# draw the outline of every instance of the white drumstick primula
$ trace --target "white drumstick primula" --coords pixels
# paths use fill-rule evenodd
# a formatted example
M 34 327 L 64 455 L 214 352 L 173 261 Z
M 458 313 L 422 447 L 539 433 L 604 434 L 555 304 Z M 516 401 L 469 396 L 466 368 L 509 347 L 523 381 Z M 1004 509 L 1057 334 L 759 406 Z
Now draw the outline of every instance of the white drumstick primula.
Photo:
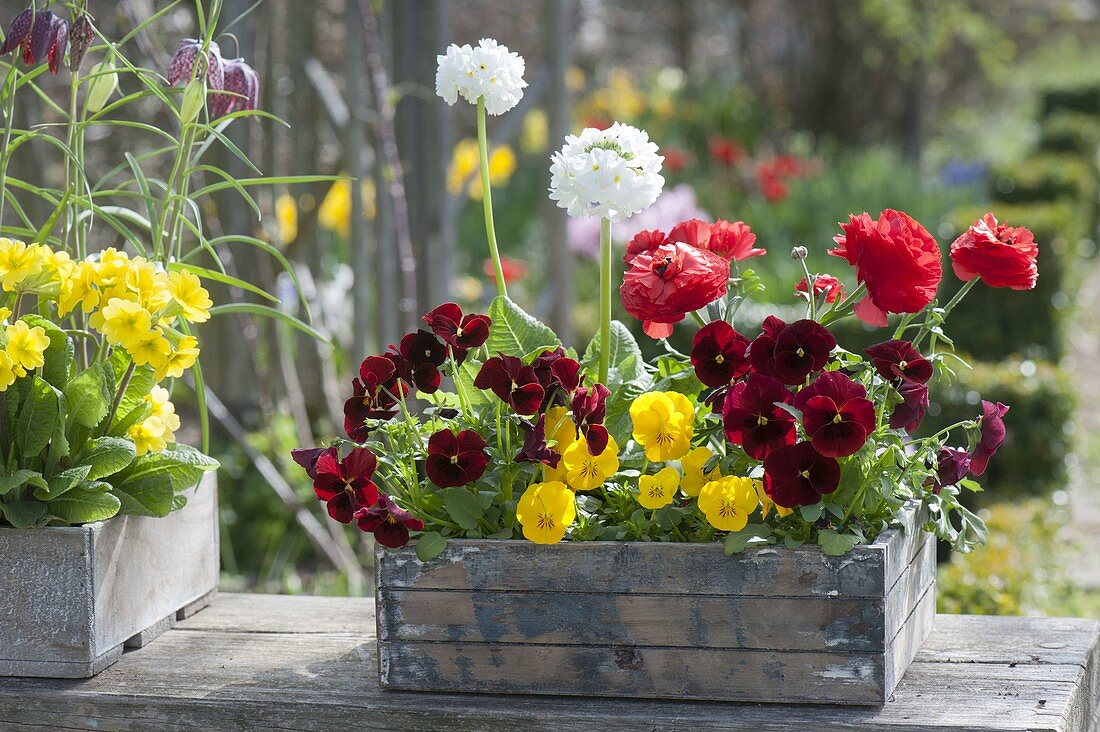
M 450 105 L 454 105 L 460 96 L 471 104 L 476 104 L 484 96 L 486 112 L 492 115 L 500 115 L 514 108 L 523 97 L 523 90 L 527 85 L 523 78 L 525 63 L 523 58 L 492 39 L 482 39 L 475 48 L 467 44 L 460 46 L 453 44 L 448 47 L 445 54 L 437 56 L 436 93 Z
M 655 202 L 663 187 L 664 179 L 660 174 L 663 158 L 658 153 L 658 146 L 649 140 L 647 133 L 632 126 L 616 123 L 605 130 L 585 128 L 580 135 L 567 135 L 563 148 L 552 156 L 550 197 L 572 217 L 596 216 L 618 222 L 646 209 Z

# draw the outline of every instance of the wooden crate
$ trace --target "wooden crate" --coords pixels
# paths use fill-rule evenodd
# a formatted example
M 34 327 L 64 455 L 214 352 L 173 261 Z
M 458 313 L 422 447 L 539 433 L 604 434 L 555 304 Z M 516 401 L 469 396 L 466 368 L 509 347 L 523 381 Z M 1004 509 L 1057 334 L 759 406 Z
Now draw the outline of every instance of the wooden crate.
M 767 547 L 727 558 L 720 544 L 581 542 L 542 546 L 523 541 L 452 540 L 438 559 L 420 563 L 412 547 L 377 553 L 377 628 L 380 684 L 387 689 L 796 703 L 884 704 L 931 631 L 935 615 L 935 540 L 918 529 L 915 508 L 903 513 L 903 526 L 885 531 L 876 541 L 841 557 L 824 556 L 817 547 Z
M 140 647 L 180 620 L 205 606 L 216 590 L 220 565 L 216 475 L 209 472 L 189 494 L 188 505 L 164 518 L 126 516 L 76 527 L 51 527 L 40 529 L 0 528 L 0 675 L 79 678 L 95 675 L 119 659 L 125 647 Z

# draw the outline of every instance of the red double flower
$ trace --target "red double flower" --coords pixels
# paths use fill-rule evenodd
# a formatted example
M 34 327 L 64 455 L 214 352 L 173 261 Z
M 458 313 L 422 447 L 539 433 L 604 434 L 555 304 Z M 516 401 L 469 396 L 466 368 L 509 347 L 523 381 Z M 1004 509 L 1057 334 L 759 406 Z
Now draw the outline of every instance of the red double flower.
M 829 330 L 815 321 L 806 319 L 787 324 L 775 316 L 768 316 L 762 324 L 762 332 L 752 343 L 749 350 L 750 361 L 755 370 L 788 385 L 797 385 L 805 382 L 808 376 L 822 369 L 826 364 L 832 351 L 837 345 L 836 339 Z
M 778 447 L 794 443 L 796 438 L 796 424 L 794 416 L 778 404 L 790 403 L 793 394 L 782 384 L 769 376 L 753 372 L 743 381 L 730 388 L 723 406 L 723 422 L 725 434 L 731 443 L 742 446 L 748 456 L 759 461 Z
M 751 342 L 726 321 L 716 320 L 701 328 L 694 337 L 690 359 L 698 378 L 704 385 L 712 388 L 725 386 L 735 379 L 747 373 L 751 367 L 747 353 Z
M 545 396 L 545 392 L 532 366 L 526 365 L 517 357 L 501 354 L 486 360 L 474 381 L 474 387 L 491 390 L 500 399 L 511 406 L 517 414 L 528 415 L 538 412 Z
M 876 425 L 876 415 L 874 405 L 867 397 L 866 388 L 839 372 L 834 371 L 824 373 L 794 396 L 793 403 L 802 413 L 802 425 L 814 449 L 823 456 L 835 458 L 844 457 L 854 454 L 865 444 Z
M 426 471 L 429 479 L 436 485 L 442 488 L 464 486 L 479 479 L 484 473 L 489 462 L 489 456 L 486 450 L 487 444 L 483 438 L 472 430 L 463 430 L 457 433 L 445 428 L 435 433 L 429 438 Z
M 834 276 L 827 274 L 819 274 L 814 277 L 813 288 L 813 295 L 815 298 L 824 294 L 824 299 L 825 303 L 833 303 L 844 296 L 844 287 L 840 280 Z M 808 296 L 808 286 L 806 278 L 804 276 L 795 287 L 795 293 L 804 293 Z
M 377 542 L 383 546 L 391 548 L 400 548 L 409 542 L 410 530 L 421 531 L 424 527 L 423 521 L 417 519 L 396 504 L 392 497 L 383 493 L 371 507 L 359 509 L 354 516 L 361 531 L 373 534 Z
M 378 464 L 375 455 L 367 448 L 355 448 L 341 461 L 336 448 L 329 448 L 318 456 L 313 468 L 314 474 L 313 485 L 316 497 L 325 502 L 329 514 L 333 519 L 346 524 L 351 522 L 357 509 L 372 506 L 377 500 L 379 492 L 372 478 Z
M 663 244 L 681 243 L 715 253 L 728 261 L 737 261 L 766 254 L 766 249 L 753 248 L 757 238 L 748 225 L 741 221 L 730 222 L 725 220 L 717 220 L 713 224 L 699 219 L 691 219 L 676 224 L 667 235 L 658 230 L 648 230 L 639 232 L 627 243 L 623 262 L 629 266 L 634 258 L 641 253 L 651 252 Z
M 994 215 L 990 212 L 976 222 L 951 244 L 950 253 L 953 270 L 960 279 L 967 281 L 979 276 L 988 287 L 1029 290 L 1035 287 L 1038 275 L 1037 266 L 1038 247 L 1031 231 L 1023 227 L 1012 227 L 999 223 Z
M 625 274 L 620 290 L 622 303 L 626 311 L 643 322 L 643 331 L 652 338 L 667 338 L 672 334 L 673 324 L 679 322 L 688 313 L 708 305 L 726 294 L 729 275 L 729 264 L 725 259 L 709 251 L 681 243 L 661 244 L 654 250 L 637 254 L 631 262 L 631 267 Z
M 830 494 L 838 487 L 841 475 L 840 465 L 836 459 L 821 455 L 810 443 L 803 442 L 777 448 L 764 459 L 764 490 L 775 504 L 787 508 L 817 504 L 823 495 Z

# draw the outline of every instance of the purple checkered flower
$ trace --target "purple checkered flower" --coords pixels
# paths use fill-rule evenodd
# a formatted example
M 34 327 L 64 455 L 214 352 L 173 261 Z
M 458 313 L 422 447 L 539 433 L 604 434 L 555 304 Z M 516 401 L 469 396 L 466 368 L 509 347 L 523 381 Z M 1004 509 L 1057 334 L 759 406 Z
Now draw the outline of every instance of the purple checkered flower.
M 44 60 L 48 62 L 50 73 L 56 75 L 69 40 L 69 27 L 68 23 L 48 10 L 38 12 L 28 9 L 20 13 L 14 20 L 4 41 L 0 46 L 0 56 L 15 52 L 17 48 L 22 48 L 22 59 L 27 66 L 32 66 Z
M 201 69 L 194 71 L 199 62 L 202 49 L 202 41 L 195 39 L 184 39 L 179 42 L 177 49 L 170 62 L 167 77 L 169 87 L 188 83 L 191 79 L 193 71 L 197 74 L 202 73 Z M 211 41 L 208 54 L 209 63 L 202 61 L 205 66 L 207 89 L 216 90 L 223 89 L 225 84 L 224 71 L 224 63 L 217 43 Z
M 224 61 L 224 91 L 213 91 L 209 96 L 209 106 L 211 117 L 215 119 L 239 110 L 256 110 L 258 100 L 259 82 L 257 72 L 242 58 Z
M 82 13 L 74 22 L 69 34 L 70 46 L 70 57 L 69 68 L 72 73 L 80 68 L 87 51 L 95 37 L 95 29 L 88 14 Z

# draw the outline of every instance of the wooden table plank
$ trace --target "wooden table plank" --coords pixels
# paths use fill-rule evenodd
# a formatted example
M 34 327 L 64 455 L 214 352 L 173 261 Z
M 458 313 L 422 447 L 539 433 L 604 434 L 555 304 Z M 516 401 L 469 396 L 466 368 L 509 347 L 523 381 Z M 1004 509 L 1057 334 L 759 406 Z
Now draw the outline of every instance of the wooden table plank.
M 0 729 L 61 728 L 111 730 L 176 729 L 425 729 L 526 730 L 551 727 L 562 730 L 621 729 L 750 729 L 768 732 L 798 728 L 810 730 L 1095 730 L 1100 709 L 1100 624 L 1083 620 L 938 616 L 935 631 L 889 703 L 880 709 L 815 706 L 750 705 L 383 692 L 377 686 L 373 603 L 363 599 L 222 595 L 206 610 L 185 621 L 145 648 L 127 652 L 119 663 L 90 681 L 0 679 Z

